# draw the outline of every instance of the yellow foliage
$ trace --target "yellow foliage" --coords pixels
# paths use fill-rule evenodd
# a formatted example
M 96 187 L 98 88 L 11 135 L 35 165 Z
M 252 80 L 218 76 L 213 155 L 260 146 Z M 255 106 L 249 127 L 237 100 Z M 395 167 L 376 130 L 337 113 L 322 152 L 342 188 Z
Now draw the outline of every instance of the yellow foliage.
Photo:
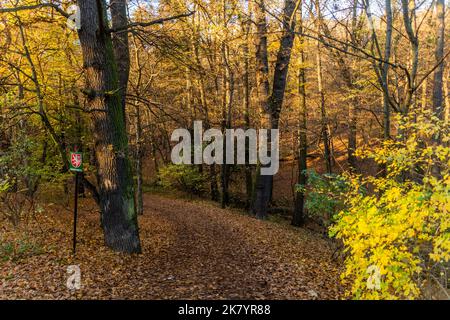
M 346 208 L 337 215 L 335 225 L 330 228 L 330 233 L 343 241 L 347 255 L 345 263 L 346 269 L 342 275 L 343 281 L 351 281 L 351 290 L 347 293 L 357 299 L 414 299 L 421 295 L 422 276 L 435 264 L 448 262 L 450 257 L 450 214 L 450 187 L 449 162 L 450 148 L 436 143 L 435 137 L 440 136 L 442 140 L 448 139 L 448 130 L 447 126 L 429 114 L 420 114 L 415 122 L 410 119 L 402 119 L 402 135 L 395 141 L 387 141 L 380 147 L 370 150 L 359 150 L 358 154 L 363 157 L 373 159 L 379 164 L 385 165 L 387 169 L 387 177 L 371 177 L 351 176 Z M 375 288 L 369 284 L 371 275 L 368 269 L 374 267 L 378 272 L 379 287 Z M 434 166 L 439 166 L 442 178 L 432 174 Z M 373 192 L 364 191 L 373 188 Z

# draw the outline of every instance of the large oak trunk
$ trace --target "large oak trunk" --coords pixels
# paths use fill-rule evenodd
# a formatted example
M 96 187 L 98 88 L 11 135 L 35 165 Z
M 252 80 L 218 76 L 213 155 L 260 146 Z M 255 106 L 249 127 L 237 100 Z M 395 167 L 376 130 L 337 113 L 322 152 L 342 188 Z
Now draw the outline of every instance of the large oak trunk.
M 84 91 L 87 96 L 87 103 L 90 111 L 93 134 L 95 144 L 94 148 L 97 165 L 99 196 L 105 240 L 106 245 L 116 251 L 131 253 L 137 253 L 141 251 L 133 194 L 133 185 L 131 167 L 128 156 L 128 143 L 124 123 L 121 97 L 118 87 L 118 74 L 113 52 L 111 39 L 107 31 L 105 20 L 106 12 L 104 4 L 101 0 L 78 0 L 81 16 L 81 28 L 78 32 L 83 56 L 84 68 L 86 75 L 86 87 Z

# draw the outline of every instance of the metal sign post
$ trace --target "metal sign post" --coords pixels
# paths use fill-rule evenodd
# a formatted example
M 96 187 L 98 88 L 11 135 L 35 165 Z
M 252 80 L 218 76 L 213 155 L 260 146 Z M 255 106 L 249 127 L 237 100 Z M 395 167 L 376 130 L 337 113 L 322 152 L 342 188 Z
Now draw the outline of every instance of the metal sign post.
M 79 177 L 79 172 L 75 172 L 75 186 L 74 205 L 74 213 L 73 232 L 73 253 L 75 256 L 76 252 L 76 239 L 77 223 L 78 195 L 78 186 L 79 182 L 78 175 Z
M 69 170 L 75 172 L 75 184 L 74 207 L 74 211 L 73 234 L 73 253 L 75 256 L 76 250 L 76 238 L 77 224 L 78 204 L 79 182 L 79 173 L 84 171 L 83 170 L 82 152 L 77 152 L 77 148 L 75 148 L 74 152 L 70 152 L 70 163 Z

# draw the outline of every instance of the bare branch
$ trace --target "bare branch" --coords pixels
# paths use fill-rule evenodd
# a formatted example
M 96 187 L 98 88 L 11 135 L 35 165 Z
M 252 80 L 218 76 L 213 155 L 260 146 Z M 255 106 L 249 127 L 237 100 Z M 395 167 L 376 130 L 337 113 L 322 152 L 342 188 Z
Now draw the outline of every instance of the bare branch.
M 128 24 L 128 25 L 116 28 L 112 28 L 107 31 L 110 33 L 116 33 L 124 31 L 129 31 L 129 30 L 134 28 L 135 27 L 145 27 L 157 24 L 161 24 L 165 22 L 174 20 L 186 17 L 193 15 L 196 11 L 192 11 L 190 12 L 189 12 L 173 16 L 162 18 L 157 19 L 147 22 L 135 22 Z
M 31 10 L 38 9 L 46 7 L 49 7 L 54 9 L 63 16 L 69 19 L 70 15 L 57 5 L 52 3 L 39 3 L 41 4 L 32 5 L 20 6 L 8 8 L 0 8 L 0 13 L 13 13 L 26 10 Z

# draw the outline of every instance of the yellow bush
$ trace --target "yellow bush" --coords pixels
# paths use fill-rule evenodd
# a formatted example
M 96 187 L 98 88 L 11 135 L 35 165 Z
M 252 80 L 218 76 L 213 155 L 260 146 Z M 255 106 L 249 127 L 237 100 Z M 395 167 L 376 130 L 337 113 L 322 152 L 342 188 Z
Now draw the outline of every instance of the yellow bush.
M 347 254 L 345 262 L 346 269 L 342 275 L 343 281 L 351 283 L 350 295 L 357 299 L 412 299 L 420 296 L 423 282 L 438 266 L 444 268 L 450 257 L 450 191 L 449 158 L 450 152 L 448 127 L 429 113 L 416 115 L 416 122 L 411 119 L 399 119 L 401 134 L 396 141 L 384 142 L 380 147 L 358 151 L 359 156 L 372 159 L 386 166 L 386 177 L 369 177 L 349 176 L 350 188 L 346 196 L 346 209 L 341 211 L 336 217 L 336 222 L 330 229 L 330 234 L 342 240 Z M 436 168 L 440 168 L 440 174 L 436 174 Z M 360 190 L 371 190 L 364 193 Z

